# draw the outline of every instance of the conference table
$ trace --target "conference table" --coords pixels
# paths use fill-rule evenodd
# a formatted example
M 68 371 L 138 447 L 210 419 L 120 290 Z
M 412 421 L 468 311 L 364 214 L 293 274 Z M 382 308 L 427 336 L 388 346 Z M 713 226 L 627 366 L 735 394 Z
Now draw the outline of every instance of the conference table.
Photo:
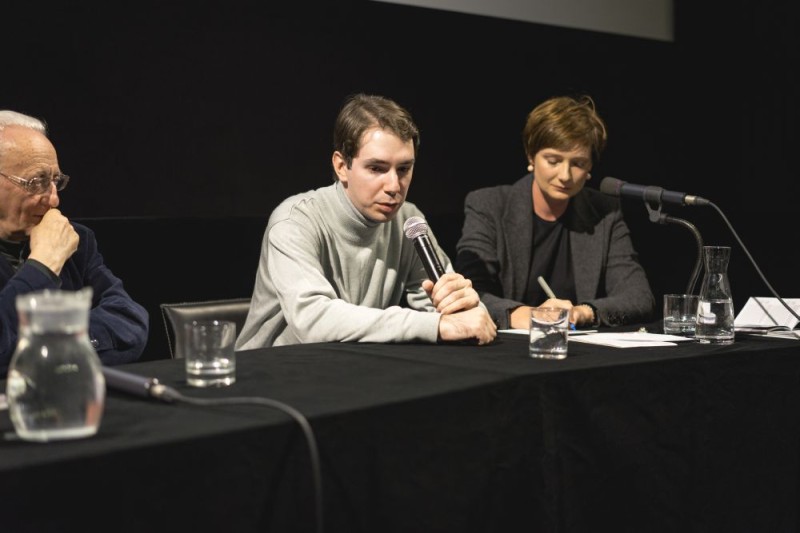
M 323 343 L 237 352 L 237 383 L 226 388 L 200 389 L 186 386 L 182 359 L 150 361 L 116 367 L 132 374 L 153 377 L 189 398 L 270 398 L 300 411 L 313 429 L 322 484 L 322 521 L 325 532 L 771 532 L 798 531 L 800 494 L 800 341 L 739 335 L 733 345 L 717 346 L 691 342 L 669 347 L 615 348 L 570 342 L 566 360 L 530 359 L 526 336 L 502 332 L 492 345 Z M 300 424 L 284 411 L 256 403 L 197 405 L 181 401 L 169 403 L 109 389 L 100 430 L 91 438 L 43 443 L 24 442 L 15 436 L 7 411 L 0 413 L 0 532 L 97 531 L 316 532 L 318 519 L 312 455 Z

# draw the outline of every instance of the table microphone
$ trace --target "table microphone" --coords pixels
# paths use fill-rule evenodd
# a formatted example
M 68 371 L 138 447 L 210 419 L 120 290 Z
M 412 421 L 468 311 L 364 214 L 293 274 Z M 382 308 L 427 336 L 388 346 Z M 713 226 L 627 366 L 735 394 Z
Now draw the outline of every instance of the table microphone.
M 660 187 L 654 186 L 646 186 L 633 184 L 611 177 L 604 177 L 600 184 L 599 190 L 606 194 L 619 197 L 624 196 L 651 202 L 660 202 L 671 203 L 680 205 L 703 206 L 709 205 L 710 201 L 701 197 L 681 192 L 666 190 Z
M 103 365 L 102 370 L 105 380 L 107 388 L 111 388 L 119 391 L 138 396 L 148 398 L 154 398 L 168 402 L 172 402 L 174 399 L 171 388 L 159 383 L 158 379 L 153 377 L 146 377 L 126 372 Z
M 430 279 L 435 282 L 445 273 L 440 261 L 428 236 L 429 227 L 426 221 L 422 217 L 412 216 L 407 219 L 404 224 L 404 232 L 406 237 L 411 239 Z

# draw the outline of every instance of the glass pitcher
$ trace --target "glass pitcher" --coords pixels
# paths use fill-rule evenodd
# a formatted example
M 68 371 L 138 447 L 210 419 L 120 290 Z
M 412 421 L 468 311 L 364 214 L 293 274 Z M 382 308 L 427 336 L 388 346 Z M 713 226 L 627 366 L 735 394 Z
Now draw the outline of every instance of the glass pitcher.
M 9 406 L 9 414 L 18 436 L 25 440 L 44 441 L 92 436 L 97 432 L 103 414 L 105 395 L 105 382 L 100 361 L 89 341 L 88 328 L 92 289 L 86 288 L 79 291 L 48 290 L 19 295 L 16 300 L 19 323 L 18 343 L 9 367 L 6 392 Z
M 722 344 L 730 344 L 734 342 L 734 313 L 732 296 L 727 271 L 731 251 L 731 247 L 721 246 L 703 246 L 705 272 L 701 287 L 697 313 L 695 338 L 701 343 Z

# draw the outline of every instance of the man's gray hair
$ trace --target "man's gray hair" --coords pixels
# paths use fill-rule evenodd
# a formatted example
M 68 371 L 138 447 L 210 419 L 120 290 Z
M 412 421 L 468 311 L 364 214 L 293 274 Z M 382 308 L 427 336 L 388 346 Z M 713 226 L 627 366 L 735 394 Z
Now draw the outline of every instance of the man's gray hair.
M 29 128 L 37 131 L 45 135 L 47 133 L 44 121 L 21 113 L 9 110 L 0 110 L 0 132 L 7 126 L 17 126 Z

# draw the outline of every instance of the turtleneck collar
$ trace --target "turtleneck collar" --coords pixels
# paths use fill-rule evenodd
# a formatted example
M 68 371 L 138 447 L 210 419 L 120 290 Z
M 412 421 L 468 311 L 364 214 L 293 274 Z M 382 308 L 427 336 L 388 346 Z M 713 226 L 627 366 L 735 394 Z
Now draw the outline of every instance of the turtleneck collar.
M 375 228 L 382 224 L 382 222 L 373 221 L 367 218 L 360 212 L 356 209 L 346 192 L 344 187 L 338 179 L 334 186 L 337 193 L 337 196 L 344 207 L 346 212 L 351 219 L 368 228 Z

